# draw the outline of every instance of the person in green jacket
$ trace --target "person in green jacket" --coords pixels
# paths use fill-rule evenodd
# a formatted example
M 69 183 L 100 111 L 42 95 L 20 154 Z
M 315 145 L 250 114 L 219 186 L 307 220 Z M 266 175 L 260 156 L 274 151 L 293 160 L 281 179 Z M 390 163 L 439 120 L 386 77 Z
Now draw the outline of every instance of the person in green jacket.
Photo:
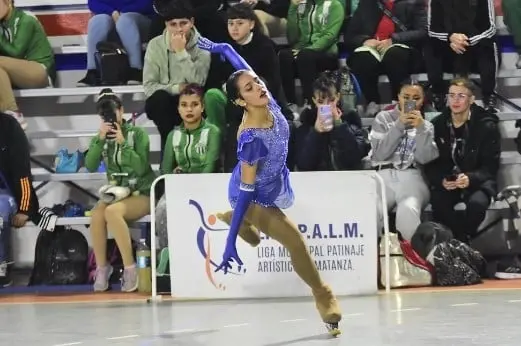
M 182 124 L 171 131 L 167 138 L 161 168 L 161 174 L 202 173 L 215 173 L 218 167 L 222 138 L 220 131 L 216 126 L 203 119 L 203 88 L 196 84 L 189 84 L 180 92 L 178 111 L 182 119 Z M 158 268 L 160 274 L 164 272 L 167 259 L 167 246 L 168 242 L 167 229 L 166 199 L 163 195 L 156 207 L 156 229 L 159 247 L 162 251 Z
M 0 28 L 2 32 L 0 36 L 0 90 L 2 90 L 0 100 L 0 111 L 10 114 L 17 119 L 24 130 L 27 128 L 27 124 L 17 105 L 13 91 L 13 87 L 24 89 L 33 88 L 43 88 L 51 85 L 55 77 L 55 64 L 53 51 L 42 26 L 36 17 L 32 15 L 14 7 L 12 0 L 0 0 Z
M 167 138 L 161 166 L 161 174 L 182 173 L 214 173 L 218 165 L 222 138 L 219 129 L 214 125 L 204 120 L 203 115 L 204 108 L 203 103 L 203 95 L 204 91 L 202 87 L 196 84 L 189 84 L 181 91 L 179 100 L 178 111 L 182 119 L 182 124 L 171 131 Z
M 295 77 L 298 76 L 301 82 L 303 99 L 311 104 L 313 93 L 312 86 L 319 73 L 328 70 L 335 70 L 338 66 L 338 50 L 337 45 L 339 38 L 339 34 L 345 18 L 345 1 L 335 0 L 291 0 L 287 20 L 287 35 L 290 48 L 279 51 L 280 68 L 283 86 L 288 102 L 296 103 Z
M 85 160 L 85 166 L 90 173 L 97 171 L 102 161 L 104 162 L 109 183 L 100 189 L 100 200 L 91 212 L 91 234 L 97 267 L 94 285 L 94 291 L 106 291 L 109 287 L 109 279 L 113 270 L 106 258 L 107 228 L 112 234 L 116 242 L 122 257 L 124 268 L 122 285 L 121 289 L 125 292 L 131 292 L 137 289 L 138 283 L 130 233 L 127 222 L 135 221 L 149 214 L 150 210 L 150 188 L 156 176 L 149 163 L 149 137 L 145 130 L 124 121 L 122 117 L 124 112 L 122 102 L 109 88 L 101 90 L 97 105 L 98 114 L 102 117 L 102 123 L 98 134 L 91 141 Z

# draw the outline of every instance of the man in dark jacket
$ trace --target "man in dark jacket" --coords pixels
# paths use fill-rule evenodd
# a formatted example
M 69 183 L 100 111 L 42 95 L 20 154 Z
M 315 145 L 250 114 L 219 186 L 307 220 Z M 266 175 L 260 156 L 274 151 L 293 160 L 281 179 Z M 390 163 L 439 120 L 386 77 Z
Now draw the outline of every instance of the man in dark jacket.
M 429 0 L 428 7 L 428 21 L 427 25 L 429 38 L 425 48 L 425 59 L 429 80 L 431 84 L 435 106 L 440 110 L 445 106 L 444 94 L 446 89 L 443 79 L 443 72 L 451 72 L 444 69 L 448 62 L 452 67 L 452 72 L 460 76 L 467 76 L 475 65 L 480 75 L 483 98 L 486 109 L 491 112 L 497 112 L 497 100 L 494 94 L 498 65 L 498 52 L 496 43 L 494 39 L 496 32 L 494 4 L 494 0 L 475 0 L 471 1 L 453 0 Z
M 11 282 L 7 277 L 7 265 L 9 261 L 10 231 L 11 225 L 15 227 L 23 227 L 28 220 L 38 223 L 39 218 L 38 209 L 38 200 L 35 191 L 32 186 L 32 182 L 29 145 L 26 135 L 17 120 L 11 116 L 0 112 L 0 216 L 1 220 L 0 225 L 0 286 L 6 286 Z
M 357 170 L 362 168 L 362 159 L 369 153 L 370 147 L 366 132 L 362 127 L 360 116 L 355 111 L 342 115 L 340 110 L 337 106 L 340 96 L 338 92 L 340 79 L 323 72 L 315 82 L 313 88 L 313 102 L 314 106 L 310 109 L 305 109 L 300 117 L 302 124 L 295 132 L 296 163 L 298 170 L 305 171 Z M 332 112 L 332 124 L 328 125 L 318 113 L 317 107 L 330 104 Z
M 431 199 L 434 221 L 439 222 L 449 227 L 460 240 L 467 242 L 477 231 L 484 218 L 492 199 L 497 193 L 496 175 L 498 171 L 501 151 L 497 116 L 474 104 L 474 87 L 468 79 L 456 79 L 451 82 L 448 94 L 449 107 L 443 110 L 441 114 L 432 120 L 435 133 L 435 141 L 439 150 L 439 158 L 424 167 L 431 189 Z M 459 217 L 453 207 L 463 201 L 466 205 L 464 218 Z

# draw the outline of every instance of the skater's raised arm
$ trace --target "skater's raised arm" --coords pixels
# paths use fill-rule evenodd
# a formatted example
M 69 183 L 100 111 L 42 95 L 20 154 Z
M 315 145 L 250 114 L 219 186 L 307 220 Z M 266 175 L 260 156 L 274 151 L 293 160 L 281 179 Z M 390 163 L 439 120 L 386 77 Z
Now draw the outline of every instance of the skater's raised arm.
M 199 37 L 198 42 L 198 47 L 204 50 L 206 50 L 212 53 L 219 54 L 225 58 L 236 70 L 246 70 L 250 71 L 257 76 L 267 89 L 266 83 L 260 78 L 252 68 L 240 54 L 236 52 L 234 48 L 230 44 L 226 43 L 215 43 L 203 37 Z M 271 107 L 281 108 L 276 102 L 269 90 L 268 91 Z

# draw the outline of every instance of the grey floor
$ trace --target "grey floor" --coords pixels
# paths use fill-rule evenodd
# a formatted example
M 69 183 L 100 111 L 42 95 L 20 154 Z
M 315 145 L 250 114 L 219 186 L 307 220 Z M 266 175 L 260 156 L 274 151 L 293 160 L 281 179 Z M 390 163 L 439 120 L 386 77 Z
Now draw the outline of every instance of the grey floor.
M 472 345 L 517 346 L 521 344 L 521 291 L 481 291 L 425 293 L 394 293 L 388 296 L 352 297 L 339 299 L 345 314 L 341 326 L 343 333 L 338 339 L 330 339 L 318 317 L 311 299 L 284 300 L 233 301 L 185 303 L 162 302 L 150 304 L 142 303 L 120 303 L 14 304 L 0 305 L 0 345 L 85 346 L 125 345 L 248 346 L 322 345 L 357 346 L 398 345 L 402 346 L 453 345 L 463 346 Z

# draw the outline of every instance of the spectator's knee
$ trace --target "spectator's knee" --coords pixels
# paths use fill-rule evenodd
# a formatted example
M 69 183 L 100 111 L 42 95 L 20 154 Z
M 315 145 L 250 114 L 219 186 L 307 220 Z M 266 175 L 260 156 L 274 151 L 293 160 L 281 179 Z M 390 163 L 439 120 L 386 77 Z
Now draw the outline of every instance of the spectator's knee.
M 123 217 L 124 207 L 121 203 L 115 203 L 106 207 L 104 213 L 105 220 L 108 222 L 112 219 L 118 219 Z
M 97 221 L 105 221 L 105 209 L 101 207 L 97 206 L 91 211 L 91 215 L 92 223 L 96 222 Z
M 149 113 L 153 113 L 157 111 L 158 109 L 161 110 L 164 108 L 164 105 L 170 103 L 170 101 L 172 97 L 167 91 L 163 90 L 156 90 L 151 96 L 146 99 L 145 104 L 145 110 L 147 113 L 147 115 L 152 115 L 153 117 L 153 114 L 149 114 Z
M 310 63 L 314 63 L 315 59 L 315 52 L 311 50 L 307 49 L 303 49 L 305 50 L 300 51 L 296 58 L 297 62 Z
M 112 26 L 114 22 L 113 18 L 109 15 L 105 14 L 98 14 L 93 16 L 89 19 L 88 26 L 88 30 L 101 27 L 112 27 Z
M 122 13 L 115 24 L 118 34 L 127 30 L 129 26 L 136 26 L 136 24 L 135 20 L 133 16 L 128 14 L 129 13 Z
M 417 199 L 418 198 L 410 197 L 400 202 L 397 206 L 396 217 L 395 224 L 396 222 L 396 228 L 402 235 L 406 240 L 411 240 L 418 226 L 421 222 L 422 202 Z

